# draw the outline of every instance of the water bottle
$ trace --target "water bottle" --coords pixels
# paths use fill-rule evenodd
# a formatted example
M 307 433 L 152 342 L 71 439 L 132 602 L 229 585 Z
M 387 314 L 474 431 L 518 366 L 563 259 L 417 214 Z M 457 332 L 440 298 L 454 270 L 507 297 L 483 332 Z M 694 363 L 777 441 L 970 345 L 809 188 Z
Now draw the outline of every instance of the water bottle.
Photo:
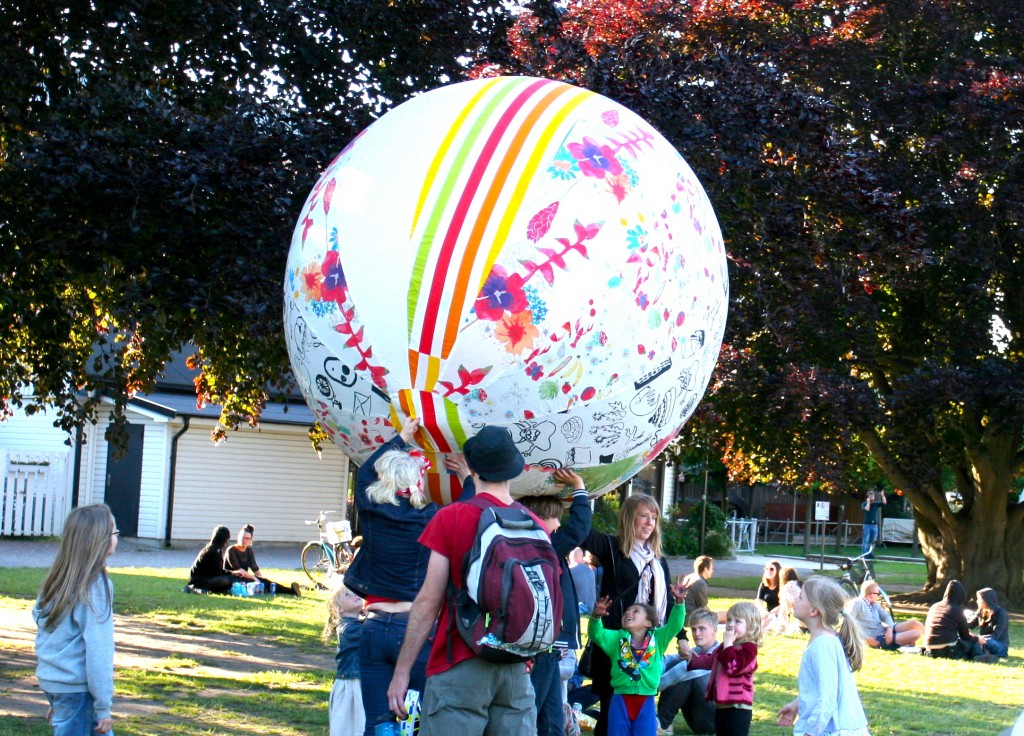
M 277 589 L 276 583 L 272 582 L 271 581 L 270 586 L 269 593 L 272 595 L 276 594 L 276 587 Z
M 258 582 L 250 582 L 246 584 L 247 591 L 247 595 L 251 596 L 256 594 L 260 585 L 262 585 Z
M 247 589 L 244 583 L 240 582 L 234 582 L 231 587 L 231 595 L 236 596 L 247 596 Z

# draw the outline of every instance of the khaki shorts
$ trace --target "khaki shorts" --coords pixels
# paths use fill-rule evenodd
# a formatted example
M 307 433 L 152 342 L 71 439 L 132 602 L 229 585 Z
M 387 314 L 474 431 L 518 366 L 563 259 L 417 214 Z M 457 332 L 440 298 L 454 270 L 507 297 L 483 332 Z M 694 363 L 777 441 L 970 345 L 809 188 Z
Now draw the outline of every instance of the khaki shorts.
M 517 735 L 530 736 L 536 734 L 535 694 L 525 664 L 494 664 L 475 658 L 459 663 L 447 671 L 427 677 L 422 709 L 420 736 L 500 736 Z

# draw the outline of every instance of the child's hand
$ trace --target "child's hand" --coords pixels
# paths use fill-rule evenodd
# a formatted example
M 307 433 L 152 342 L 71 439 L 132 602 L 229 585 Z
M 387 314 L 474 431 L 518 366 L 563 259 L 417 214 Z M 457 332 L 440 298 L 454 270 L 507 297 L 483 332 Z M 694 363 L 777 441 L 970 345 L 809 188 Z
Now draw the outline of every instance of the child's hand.
M 798 713 L 798 701 L 795 699 L 781 708 L 778 713 L 777 725 L 784 727 L 789 727 L 794 724 Z
M 559 483 L 570 486 L 575 490 L 585 488 L 585 483 L 581 477 L 574 470 L 567 468 L 559 468 L 553 472 L 553 478 Z
M 671 591 L 677 603 L 683 603 L 689 586 L 685 585 L 683 576 L 678 576 L 674 585 L 670 585 Z
M 595 602 L 593 610 L 591 614 L 591 618 L 603 618 L 607 613 L 612 604 L 612 598 L 605 596 Z
M 733 645 L 736 638 L 734 630 L 734 626 L 731 622 L 727 622 L 725 626 L 725 632 L 723 642 L 723 647 L 728 647 Z
M 693 658 L 693 650 L 686 641 L 682 639 L 678 639 L 677 642 L 678 651 L 681 658 L 688 662 Z

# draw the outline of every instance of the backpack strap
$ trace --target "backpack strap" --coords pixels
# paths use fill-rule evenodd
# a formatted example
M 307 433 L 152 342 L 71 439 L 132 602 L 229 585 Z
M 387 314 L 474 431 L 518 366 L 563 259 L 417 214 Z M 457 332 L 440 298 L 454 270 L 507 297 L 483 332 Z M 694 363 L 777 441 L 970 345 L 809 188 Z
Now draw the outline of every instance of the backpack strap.
M 456 618 L 458 614 L 458 600 L 459 590 L 450 574 L 446 593 L 449 609 L 449 619 L 446 648 L 448 662 L 452 663 L 454 658 L 453 643 L 455 636 L 462 636 L 458 633 Z M 484 511 L 498 505 L 488 498 L 488 494 L 479 494 L 458 503 L 472 505 Z M 462 560 L 461 575 L 465 575 L 467 559 L 472 552 L 472 544 Z M 474 530 L 474 539 L 477 534 Z

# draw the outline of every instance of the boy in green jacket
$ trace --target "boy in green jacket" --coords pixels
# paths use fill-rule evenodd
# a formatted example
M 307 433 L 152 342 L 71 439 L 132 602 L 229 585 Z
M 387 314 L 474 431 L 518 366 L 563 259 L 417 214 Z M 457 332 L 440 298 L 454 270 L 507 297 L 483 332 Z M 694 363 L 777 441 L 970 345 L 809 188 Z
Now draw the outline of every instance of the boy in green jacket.
M 606 596 L 595 603 L 588 629 L 589 639 L 609 656 L 612 662 L 611 683 L 613 691 L 608 717 L 608 736 L 645 736 L 656 733 L 658 726 L 654 701 L 663 669 L 664 654 L 671 641 L 677 637 L 685 622 L 685 604 L 686 586 L 678 581 L 675 586 L 669 586 L 677 604 L 672 607 L 665 625 L 659 626 L 657 609 L 647 604 L 633 604 L 625 610 L 621 624 L 623 629 L 605 629 L 601 620 L 612 604 L 612 599 Z

